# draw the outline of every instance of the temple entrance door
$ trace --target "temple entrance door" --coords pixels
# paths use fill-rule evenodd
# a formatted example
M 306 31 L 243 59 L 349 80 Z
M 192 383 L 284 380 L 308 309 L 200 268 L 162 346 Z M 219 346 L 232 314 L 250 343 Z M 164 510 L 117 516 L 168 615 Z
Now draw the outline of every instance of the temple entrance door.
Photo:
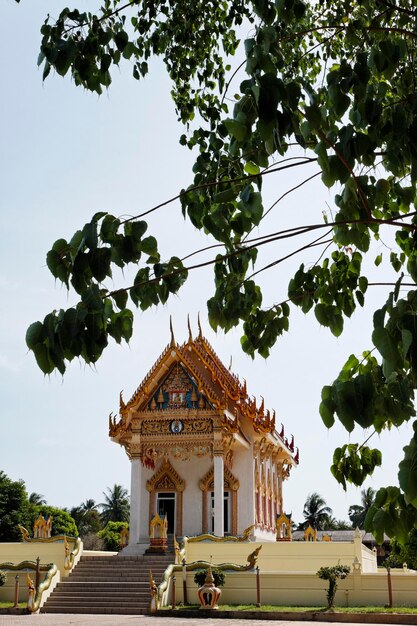
M 176 496 L 175 492 L 158 492 L 157 495 L 157 513 L 162 519 L 166 514 L 167 518 L 168 525 L 167 534 L 175 534 L 176 504 Z
M 224 491 L 224 506 L 223 510 L 224 514 L 224 535 L 231 535 L 231 500 L 229 491 Z M 210 492 L 210 501 L 211 505 L 210 514 L 210 533 L 214 535 L 214 492 Z

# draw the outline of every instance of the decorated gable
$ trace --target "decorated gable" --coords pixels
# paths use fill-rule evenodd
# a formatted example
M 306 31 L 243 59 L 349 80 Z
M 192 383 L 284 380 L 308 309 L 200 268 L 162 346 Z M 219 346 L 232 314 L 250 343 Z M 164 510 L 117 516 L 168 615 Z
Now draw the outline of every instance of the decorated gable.
M 196 384 L 183 366 L 177 361 L 171 368 L 171 369 L 161 385 L 157 389 L 150 400 L 147 408 L 152 411 L 157 410 L 194 409 L 205 409 L 212 408 L 201 392 L 199 393 Z

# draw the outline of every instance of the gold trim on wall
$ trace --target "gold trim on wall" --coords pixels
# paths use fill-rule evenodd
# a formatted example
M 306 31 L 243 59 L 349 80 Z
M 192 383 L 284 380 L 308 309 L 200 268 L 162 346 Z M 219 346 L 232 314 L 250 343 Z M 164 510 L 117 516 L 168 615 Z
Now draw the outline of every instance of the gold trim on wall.
M 180 537 L 183 533 L 183 494 L 186 484 L 171 464 L 166 458 L 161 466 L 146 483 L 146 489 L 150 492 L 149 505 L 149 524 L 156 511 L 156 494 L 160 492 L 176 492 L 176 523 L 175 534 Z

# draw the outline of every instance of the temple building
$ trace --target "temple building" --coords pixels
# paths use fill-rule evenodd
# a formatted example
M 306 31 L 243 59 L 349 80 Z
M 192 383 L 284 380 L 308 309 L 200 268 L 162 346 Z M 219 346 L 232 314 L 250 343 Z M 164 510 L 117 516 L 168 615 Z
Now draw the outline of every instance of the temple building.
M 238 535 L 252 525 L 252 539 L 276 541 L 276 518 L 283 513 L 283 482 L 289 477 L 291 469 L 298 464 L 298 452 L 294 446 L 294 436 L 288 441 L 283 427 L 276 431 L 275 412 L 265 409 L 263 399 L 259 402 L 248 394 L 246 385 L 224 365 L 203 335 L 199 323 L 199 335 L 193 339 L 190 327 L 188 340 L 180 346 L 176 342 L 171 328 L 171 340 L 128 402 L 124 402 L 120 393 L 120 418 L 110 416 L 109 433 L 112 440 L 124 447 L 131 462 L 130 534 L 128 552 L 142 553 L 149 544 L 150 521 L 156 513 L 168 521 L 168 533 L 181 537 L 209 533 L 219 536 Z

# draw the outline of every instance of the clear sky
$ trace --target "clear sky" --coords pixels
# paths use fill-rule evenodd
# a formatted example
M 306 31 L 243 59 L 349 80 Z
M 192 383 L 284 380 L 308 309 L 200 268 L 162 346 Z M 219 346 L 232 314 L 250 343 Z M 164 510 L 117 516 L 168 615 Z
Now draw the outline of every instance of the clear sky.
M 282 420 L 288 434 L 293 433 L 300 450 L 300 465 L 285 484 L 284 507 L 299 522 L 306 495 L 318 490 L 339 519 L 347 519 L 348 506 L 360 501 L 360 489 L 351 488 L 346 495 L 331 476 L 329 469 L 334 448 L 348 441 L 348 435 L 338 426 L 327 432 L 318 413 L 321 386 L 331 382 L 350 353 L 359 354 L 370 345 L 371 313 L 386 297 L 378 288 L 369 296 L 369 306 L 355 314 L 338 340 L 312 318 L 293 310 L 290 332 L 276 345 L 268 361 L 257 357 L 254 362 L 240 351 L 240 331 L 214 334 L 208 326 L 205 303 L 214 286 L 210 270 L 194 274 L 183 290 L 164 307 L 136 313 L 134 336 L 129 346 L 112 344 L 94 369 L 74 361 L 63 378 L 59 374 L 44 378 L 25 346 L 26 327 L 55 308 L 71 306 L 75 298 L 53 280 L 45 265 L 46 252 L 57 238 L 68 238 L 98 211 L 104 210 L 116 215 L 135 215 L 173 196 L 192 181 L 193 156 L 177 143 L 181 132 L 169 95 L 170 83 L 160 62 L 152 63 L 150 76 L 140 83 L 132 79 L 129 64 L 115 71 L 112 87 L 101 98 L 86 92 L 58 76 L 50 76 L 44 85 L 36 63 L 40 39 L 39 29 L 48 11 L 54 16 L 62 5 L 56 0 L 22 0 L 20 5 L 8 0 L 0 5 L 0 73 L 2 85 L 0 104 L 0 225 L 2 236 L 0 258 L 0 468 L 14 479 L 23 478 L 29 491 L 43 494 L 50 505 L 72 507 L 91 497 L 101 503 L 104 489 L 117 483 L 130 487 L 130 464 L 123 450 L 108 439 L 108 414 L 117 411 L 120 389 L 128 400 L 169 340 L 169 315 L 173 317 L 176 338 L 180 343 L 187 338 L 187 313 L 195 330 L 199 311 L 204 333 L 227 366 L 232 355 L 232 370 L 247 381 L 249 392 L 265 398 L 265 407 L 276 408 L 278 425 Z M 314 223 L 332 206 L 332 195 L 317 181 L 287 197 L 265 220 L 264 233 L 295 225 Z M 160 240 L 162 254 L 183 256 L 208 244 L 204 236 L 183 220 L 178 202 L 153 214 L 149 230 Z M 364 486 L 396 484 L 397 465 L 410 434 L 406 430 L 373 437 L 370 443 L 383 449 L 383 465 Z M 308 265 L 317 259 L 317 250 L 261 275 L 266 304 L 285 299 L 288 280 L 302 260 Z M 269 176 L 266 193 L 266 207 L 302 179 L 291 174 Z M 263 264 L 289 252 L 288 244 L 276 245 L 263 253 Z M 349 440 L 361 442 L 370 434 L 358 429 Z M 115 276 L 114 285 L 128 284 L 128 277 Z M 100 4 L 91 0 L 80 5 L 91 8 Z

